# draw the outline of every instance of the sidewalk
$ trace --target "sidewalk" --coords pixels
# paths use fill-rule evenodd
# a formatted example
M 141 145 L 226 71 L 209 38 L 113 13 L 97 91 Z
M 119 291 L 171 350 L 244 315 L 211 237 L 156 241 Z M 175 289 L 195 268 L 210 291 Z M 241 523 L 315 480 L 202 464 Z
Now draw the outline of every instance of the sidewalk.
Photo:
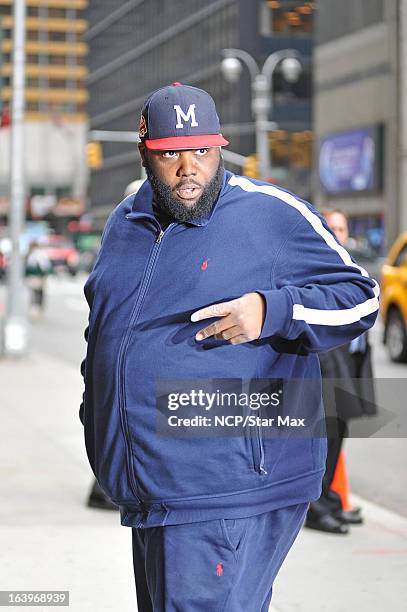
M 82 381 L 77 369 L 39 354 L 32 354 L 24 360 L 0 360 L 0 412 L 2 439 L 0 450 L 0 590 L 70 590 L 70 609 L 76 612 L 136 612 L 136 603 L 131 556 L 131 529 L 120 526 L 118 514 L 88 509 L 84 505 L 92 478 L 85 453 L 82 428 L 78 416 L 79 402 L 82 391 Z M 350 536 L 334 536 L 303 530 L 293 547 L 274 587 L 273 612 L 382 612 L 384 606 L 393 612 L 402 612 L 407 604 L 405 572 L 407 556 L 407 519 L 358 498 L 355 503 L 363 506 L 367 525 L 353 528 Z

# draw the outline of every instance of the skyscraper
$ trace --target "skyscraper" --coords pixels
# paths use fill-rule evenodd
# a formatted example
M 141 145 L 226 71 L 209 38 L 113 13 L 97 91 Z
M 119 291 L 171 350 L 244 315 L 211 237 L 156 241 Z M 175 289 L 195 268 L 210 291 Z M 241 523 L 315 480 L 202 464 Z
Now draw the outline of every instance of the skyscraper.
M 44 195 L 53 197 L 57 206 L 60 197 L 84 200 L 86 192 L 86 167 L 84 153 L 87 129 L 87 116 L 86 112 L 87 94 L 85 81 L 87 74 L 86 62 L 87 46 L 81 39 L 88 26 L 82 14 L 87 5 L 87 0 L 27 0 L 26 33 L 26 112 L 25 119 L 27 196 Z M 9 112 L 8 108 L 11 103 L 13 0 L 0 0 L 0 106 L 3 117 Z M 9 130 L 3 128 L 0 134 L 0 197 L 7 198 L 9 158 Z

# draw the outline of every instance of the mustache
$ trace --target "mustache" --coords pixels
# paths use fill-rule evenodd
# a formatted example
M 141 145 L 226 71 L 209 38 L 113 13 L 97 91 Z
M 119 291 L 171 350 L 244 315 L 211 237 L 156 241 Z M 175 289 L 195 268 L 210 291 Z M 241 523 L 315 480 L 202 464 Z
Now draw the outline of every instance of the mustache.
M 201 186 L 199 183 L 192 181 L 184 181 L 180 182 L 172 189 L 175 190 L 182 188 L 194 188 L 192 187 L 198 188 L 202 188 L 202 184 Z

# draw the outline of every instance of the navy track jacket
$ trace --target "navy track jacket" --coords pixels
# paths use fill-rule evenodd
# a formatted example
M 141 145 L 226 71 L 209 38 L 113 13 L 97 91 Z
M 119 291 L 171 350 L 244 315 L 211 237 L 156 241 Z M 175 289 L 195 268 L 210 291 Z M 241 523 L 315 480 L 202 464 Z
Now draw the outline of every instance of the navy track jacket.
M 247 516 L 319 498 L 326 457 L 326 436 L 273 438 L 264 436 L 260 425 L 242 436 L 182 438 L 158 436 L 155 428 L 157 379 L 316 379 L 320 385 L 319 351 L 326 351 L 352 340 L 373 325 L 378 311 L 378 285 L 339 244 L 322 217 L 311 205 L 290 193 L 275 186 L 225 171 L 222 189 L 208 217 L 184 223 L 173 222 L 163 232 L 153 212 L 151 186 L 147 180 L 136 195 L 127 196 L 111 213 L 104 229 L 100 252 L 83 289 L 91 311 L 86 331 L 87 353 L 81 367 L 86 385 L 80 410 L 89 462 L 102 489 L 119 507 L 123 526 L 146 527 L 214 519 Z M 195 333 L 217 319 L 190 322 L 191 313 L 208 305 L 237 298 L 248 292 L 259 292 L 266 300 L 266 316 L 259 340 L 235 345 L 212 338 L 196 342 Z M 321 416 L 323 412 L 320 390 L 308 409 Z M 294 393 L 289 408 L 294 415 L 304 396 Z

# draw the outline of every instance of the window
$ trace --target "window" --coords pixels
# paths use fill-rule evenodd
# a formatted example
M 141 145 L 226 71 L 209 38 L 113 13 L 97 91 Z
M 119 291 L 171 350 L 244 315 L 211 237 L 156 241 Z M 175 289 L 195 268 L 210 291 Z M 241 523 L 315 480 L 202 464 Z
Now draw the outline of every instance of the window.
M 30 197 L 32 197 L 38 195 L 44 195 L 46 194 L 46 190 L 45 187 L 41 186 L 32 186 L 30 189 Z
M 66 41 L 66 33 L 64 32 L 49 32 L 48 35 L 49 40 L 52 41 Z
M 67 85 L 67 83 L 65 79 L 55 79 L 51 77 L 49 80 L 50 84 L 50 86 L 54 88 L 58 88 L 65 89 Z
M 403 246 L 395 260 L 394 265 L 398 267 L 402 265 L 406 265 L 407 263 L 407 244 Z
M 312 156 L 313 136 L 311 131 L 307 130 L 300 132 L 290 132 L 283 130 L 276 130 L 270 133 L 271 145 L 271 150 L 272 166 L 294 170 L 311 170 L 312 166 Z
M 48 8 L 48 14 L 49 18 L 64 18 L 66 17 L 66 13 L 65 9 L 61 8 Z
M 66 63 L 66 57 L 64 56 L 54 55 L 56 56 L 52 55 L 49 58 L 49 63 L 53 65 L 65 65 Z
M 55 194 L 58 200 L 59 199 L 65 197 L 72 197 L 72 190 L 70 186 L 60 186 L 55 188 Z
M 287 36 L 304 35 L 310 35 L 313 30 L 313 20 L 315 8 L 315 2 L 296 0 L 268 0 L 263 2 L 260 12 L 260 30 L 261 34 L 266 36 L 273 35 L 283 35 Z
M 38 78 L 27 78 L 26 80 L 26 84 L 27 88 L 38 88 Z
M 38 31 L 34 30 L 28 30 L 26 34 L 27 40 L 31 41 L 36 40 L 38 40 Z
M 33 102 L 31 101 L 26 103 L 26 110 L 29 112 L 38 112 L 38 102 Z

